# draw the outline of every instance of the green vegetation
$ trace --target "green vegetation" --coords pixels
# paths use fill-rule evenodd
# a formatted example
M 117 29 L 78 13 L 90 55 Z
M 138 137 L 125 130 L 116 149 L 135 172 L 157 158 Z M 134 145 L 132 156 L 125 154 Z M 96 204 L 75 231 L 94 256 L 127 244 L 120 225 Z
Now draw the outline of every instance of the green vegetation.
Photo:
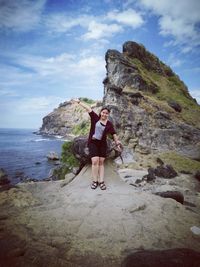
M 174 168 L 175 170 L 179 172 L 182 171 L 190 172 L 194 173 L 198 170 L 200 170 L 200 162 L 195 160 L 193 160 L 185 156 L 183 156 L 179 154 L 174 151 L 169 151 L 171 152 L 165 152 L 158 155 L 158 157 L 159 157 L 163 160 L 165 164 L 171 164 Z
M 69 142 L 65 142 L 62 146 L 61 160 L 62 162 L 63 163 L 65 164 L 70 168 L 80 165 L 78 163 L 78 161 L 75 157 L 72 150 L 73 141 L 67 141 Z
M 67 142 L 65 142 L 62 147 L 61 159 L 62 165 L 60 168 L 55 169 L 53 174 L 59 179 L 65 179 L 65 175 L 70 172 L 71 172 L 73 167 L 77 167 L 79 166 L 79 162 L 78 161 L 75 157 L 72 151 L 72 146 L 73 142 L 71 141 Z
M 53 170 L 53 175 L 59 180 L 63 180 L 65 179 L 65 175 L 70 172 L 69 168 L 66 166 L 64 165 L 60 167 Z
M 90 122 L 88 118 L 87 122 L 86 120 L 81 122 L 81 123 L 74 126 L 73 126 L 72 130 L 72 134 L 77 135 L 77 136 L 80 135 L 85 135 L 89 133 L 90 126 Z
M 147 92 L 143 92 L 143 94 L 161 102 L 165 103 L 170 101 L 174 101 L 178 103 L 182 107 L 182 111 L 179 113 L 174 113 L 174 116 L 186 122 L 187 123 L 200 128 L 200 119 L 199 121 L 200 113 L 200 107 L 193 99 L 189 94 L 187 88 L 183 82 L 179 78 L 177 75 L 169 76 L 164 76 L 153 71 L 150 71 L 146 69 L 141 61 L 137 59 L 130 59 L 138 67 L 139 73 L 148 85 L 152 84 L 156 84 L 158 88 L 158 92 L 154 94 Z
M 84 97 L 80 97 L 79 99 L 84 102 L 88 104 L 93 104 L 96 102 L 94 100 Z

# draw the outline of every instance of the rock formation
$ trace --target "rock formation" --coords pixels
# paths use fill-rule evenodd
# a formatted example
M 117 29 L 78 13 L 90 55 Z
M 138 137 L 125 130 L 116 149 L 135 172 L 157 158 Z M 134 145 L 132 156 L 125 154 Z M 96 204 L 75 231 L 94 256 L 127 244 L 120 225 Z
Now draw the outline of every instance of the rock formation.
M 170 68 L 159 60 L 156 56 L 147 51 L 143 45 L 128 41 L 123 46 L 123 53 L 115 50 L 108 50 L 105 56 L 107 73 L 104 83 L 104 90 L 103 105 L 108 105 L 111 109 L 111 117 L 117 130 L 124 144 L 127 145 L 136 152 L 147 154 L 163 151 L 174 150 L 181 154 L 194 159 L 200 159 L 200 124 L 199 120 L 200 112 L 200 108 L 195 99 L 191 97 L 186 86 Z M 89 127 L 88 114 L 81 108 L 66 101 L 52 112 L 43 118 L 43 124 L 39 131 L 41 134 L 64 135 L 74 133 L 74 128 L 79 126 L 80 128 Z M 101 103 L 97 103 L 97 110 Z
M 38 132 L 39 134 L 54 135 L 59 135 L 63 136 L 73 134 L 74 131 L 76 126 L 79 125 L 84 124 L 84 126 L 87 126 L 88 120 L 88 115 L 86 111 L 82 108 L 76 105 L 77 104 L 72 104 L 71 101 L 66 101 L 62 103 L 61 103 L 57 109 L 56 107 L 53 111 L 43 118 L 43 122 L 42 126 Z M 101 104 L 101 103 L 97 101 L 91 101 L 93 102 L 93 106 L 98 112 L 98 108 Z
M 108 50 L 105 56 L 107 73 L 106 77 L 103 82 L 104 84 L 104 90 L 103 105 L 108 105 L 111 109 L 111 115 L 114 121 L 114 124 L 124 142 L 136 151 L 143 153 L 153 153 L 161 151 L 174 150 L 193 159 L 200 159 L 200 122 L 198 118 L 200 114 L 200 107 L 190 95 L 186 86 L 172 70 L 142 46 L 134 42 L 126 42 L 123 46 L 123 52 L 121 53 L 115 50 Z

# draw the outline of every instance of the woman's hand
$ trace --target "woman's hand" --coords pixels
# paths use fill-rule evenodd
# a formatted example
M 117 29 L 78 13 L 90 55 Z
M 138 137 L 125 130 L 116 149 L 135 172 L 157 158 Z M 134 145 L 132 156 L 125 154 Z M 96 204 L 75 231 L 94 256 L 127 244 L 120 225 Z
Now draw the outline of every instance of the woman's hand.
M 80 106 L 86 109 L 89 114 L 92 110 L 90 106 L 83 102 L 78 99 L 73 99 L 72 98 L 71 103 L 75 103 L 80 104 Z
M 116 146 L 122 145 L 121 144 L 121 143 L 118 139 L 117 141 L 115 141 Z
M 118 139 L 116 142 L 115 140 L 115 144 L 116 146 L 118 151 L 121 152 L 122 152 L 123 148 L 122 144 Z

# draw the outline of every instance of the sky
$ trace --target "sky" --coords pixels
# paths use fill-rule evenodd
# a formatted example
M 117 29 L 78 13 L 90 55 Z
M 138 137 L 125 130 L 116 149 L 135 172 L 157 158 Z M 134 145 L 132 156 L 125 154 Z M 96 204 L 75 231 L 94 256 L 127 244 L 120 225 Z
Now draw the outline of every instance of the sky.
M 142 44 L 151 52 L 157 56 L 175 72 L 186 85 L 191 95 L 200 103 L 200 0 L 194 0 L 101 0 L 90 0 L 86 1 L 78 0 L 0 0 L 0 128 L 26 128 L 39 129 L 42 124 L 42 118 L 57 108 L 59 104 L 76 97 L 86 97 L 101 101 L 103 94 L 103 80 L 106 76 L 105 59 L 105 54 L 108 49 L 115 49 L 122 52 L 123 43 L 127 41 L 134 41 Z

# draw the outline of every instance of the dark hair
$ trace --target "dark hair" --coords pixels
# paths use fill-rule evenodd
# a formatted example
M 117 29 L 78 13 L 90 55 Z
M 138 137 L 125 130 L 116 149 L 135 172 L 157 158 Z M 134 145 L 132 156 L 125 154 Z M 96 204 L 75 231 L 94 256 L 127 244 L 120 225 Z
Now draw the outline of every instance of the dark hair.
M 102 107 L 100 111 L 100 114 L 103 110 L 107 110 L 110 114 L 110 109 L 107 107 Z

